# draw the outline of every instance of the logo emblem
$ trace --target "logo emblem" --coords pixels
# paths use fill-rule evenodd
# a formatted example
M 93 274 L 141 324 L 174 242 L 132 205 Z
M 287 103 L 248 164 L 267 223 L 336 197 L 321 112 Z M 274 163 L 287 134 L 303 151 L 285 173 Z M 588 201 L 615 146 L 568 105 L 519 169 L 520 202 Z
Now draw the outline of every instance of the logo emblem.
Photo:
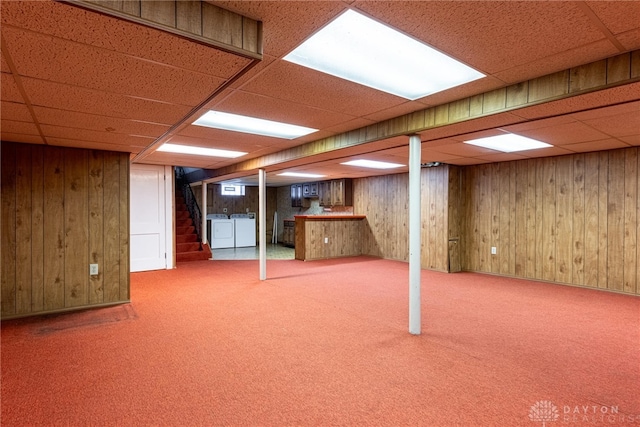
M 529 414 L 529 420 L 536 422 L 542 422 L 542 427 L 546 427 L 546 422 L 555 422 L 559 417 L 559 413 L 557 408 L 551 401 L 545 400 L 536 402 L 530 409 Z

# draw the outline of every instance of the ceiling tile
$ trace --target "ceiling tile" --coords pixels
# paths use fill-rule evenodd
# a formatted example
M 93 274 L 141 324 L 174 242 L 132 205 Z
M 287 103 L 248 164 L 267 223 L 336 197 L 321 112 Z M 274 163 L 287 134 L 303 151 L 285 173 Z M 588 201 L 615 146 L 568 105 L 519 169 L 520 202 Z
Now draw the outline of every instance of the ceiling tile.
M 30 122 L 18 121 L 5 119 L 3 115 L 1 122 L 1 126 L 2 132 L 19 134 L 32 135 L 40 135 L 40 134 L 37 128 L 34 124 Z
M 1 101 L 0 113 L 3 120 L 9 120 L 27 122 L 32 122 L 32 117 L 30 112 L 26 105 L 21 103 Z
M 201 102 L 218 87 L 223 83 L 223 79 L 145 60 L 141 60 L 131 56 L 65 40 L 9 28 L 3 30 L 6 43 L 20 75 L 60 83 L 114 93 L 123 94 L 164 102 L 178 102 L 184 105 L 194 106 Z M 30 58 L 38 58 L 37 62 Z M 101 75 L 98 80 L 95 75 Z
M 103 92 L 96 90 L 77 87 L 63 84 L 28 78 L 22 78 L 25 90 L 33 105 L 65 110 L 123 118 L 161 123 L 172 124 L 176 122 L 189 112 L 189 107 L 153 101 L 117 94 Z
M 2 141 L 9 141 L 21 143 L 36 144 L 44 144 L 44 142 L 39 135 L 30 135 L 13 133 L 9 132 L 3 128 L 0 136 Z
M 563 146 L 562 148 L 578 153 L 590 152 L 597 151 L 614 149 L 621 148 L 625 148 L 629 146 L 618 139 L 613 138 L 609 138 L 609 139 L 572 144 Z
M 581 142 L 585 142 L 606 139 L 608 135 L 597 130 L 592 127 L 577 122 L 521 131 L 517 132 L 519 135 L 535 139 L 552 145 L 559 146 Z
M 17 85 L 13 75 L 6 73 L 2 73 L 0 76 L 1 83 L 1 88 L 0 92 L 2 97 L 2 101 L 6 101 L 20 103 L 26 103 L 22 96 Z
M 597 129 L 611 136 L 618 137 L 636 135 L 640 134 L 640 111 L 639 111 L 620 114 L 614 117 L 607 117 L 587 120 L 583 122 L 587 125 Z

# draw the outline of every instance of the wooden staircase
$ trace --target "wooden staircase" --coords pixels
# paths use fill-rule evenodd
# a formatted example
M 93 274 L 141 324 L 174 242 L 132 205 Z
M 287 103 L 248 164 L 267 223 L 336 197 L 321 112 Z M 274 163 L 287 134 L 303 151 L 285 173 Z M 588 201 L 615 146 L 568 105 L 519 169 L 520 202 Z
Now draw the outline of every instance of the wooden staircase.
M 182 262 L 202 260 L 207 260 L 211 259 L 212 255 L 210 248 L 208 244 L 203 244 L 199 241 L 192 218 L 189 212 L 181 191 L 177 189 L 175 198 L 176 220 L 176 262 Z

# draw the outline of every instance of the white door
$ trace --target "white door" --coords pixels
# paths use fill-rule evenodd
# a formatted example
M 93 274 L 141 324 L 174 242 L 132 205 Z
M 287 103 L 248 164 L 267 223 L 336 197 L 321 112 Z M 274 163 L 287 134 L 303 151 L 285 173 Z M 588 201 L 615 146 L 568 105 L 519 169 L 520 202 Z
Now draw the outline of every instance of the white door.
M 166 226 L 165 203 L 165 166 L 132 164 L 130 170 L 130 247 L 131 263 L 130 268 L 131 272 L 163 269 L 167 267 L 166 250 Z

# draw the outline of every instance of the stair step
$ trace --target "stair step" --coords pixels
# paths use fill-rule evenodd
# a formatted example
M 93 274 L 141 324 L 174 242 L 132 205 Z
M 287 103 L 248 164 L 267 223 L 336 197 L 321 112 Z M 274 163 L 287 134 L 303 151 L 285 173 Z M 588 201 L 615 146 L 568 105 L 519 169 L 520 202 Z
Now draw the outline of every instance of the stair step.
M 196 241 L 197 242 L 176 243 L 176 252 L 177 254 L 191 252 L 200 251 L 201 243 Z
M 176 227 L 187 227 L 194 226 L 192 219 L 189 217 L 187 218 L 180 219 L 176 218 Z
M 204 251 L 196 251 L 194 252 L 190 252 L 180 253 L 176 254 L 176 261 L 179 262 L 197 261 L 208 260 L 212 257 Z
M 196 242 L 198 241 L 198 236 L 194 233 L 190 234 L 180 234 L 176 235 L 176 242 L 177 244 L 181 243 Z
M 195 227 L 193 226 L 184 226 L 180 227 L 176 226 L 176 235 L 191 234 L 193 234 L 195 230 Z
M 185 210 L 181 210 L 177 208 L 176 209 L 176 219 L 183 219 L 190 218 L 190 214 L 188 210 L 184 209 Z

